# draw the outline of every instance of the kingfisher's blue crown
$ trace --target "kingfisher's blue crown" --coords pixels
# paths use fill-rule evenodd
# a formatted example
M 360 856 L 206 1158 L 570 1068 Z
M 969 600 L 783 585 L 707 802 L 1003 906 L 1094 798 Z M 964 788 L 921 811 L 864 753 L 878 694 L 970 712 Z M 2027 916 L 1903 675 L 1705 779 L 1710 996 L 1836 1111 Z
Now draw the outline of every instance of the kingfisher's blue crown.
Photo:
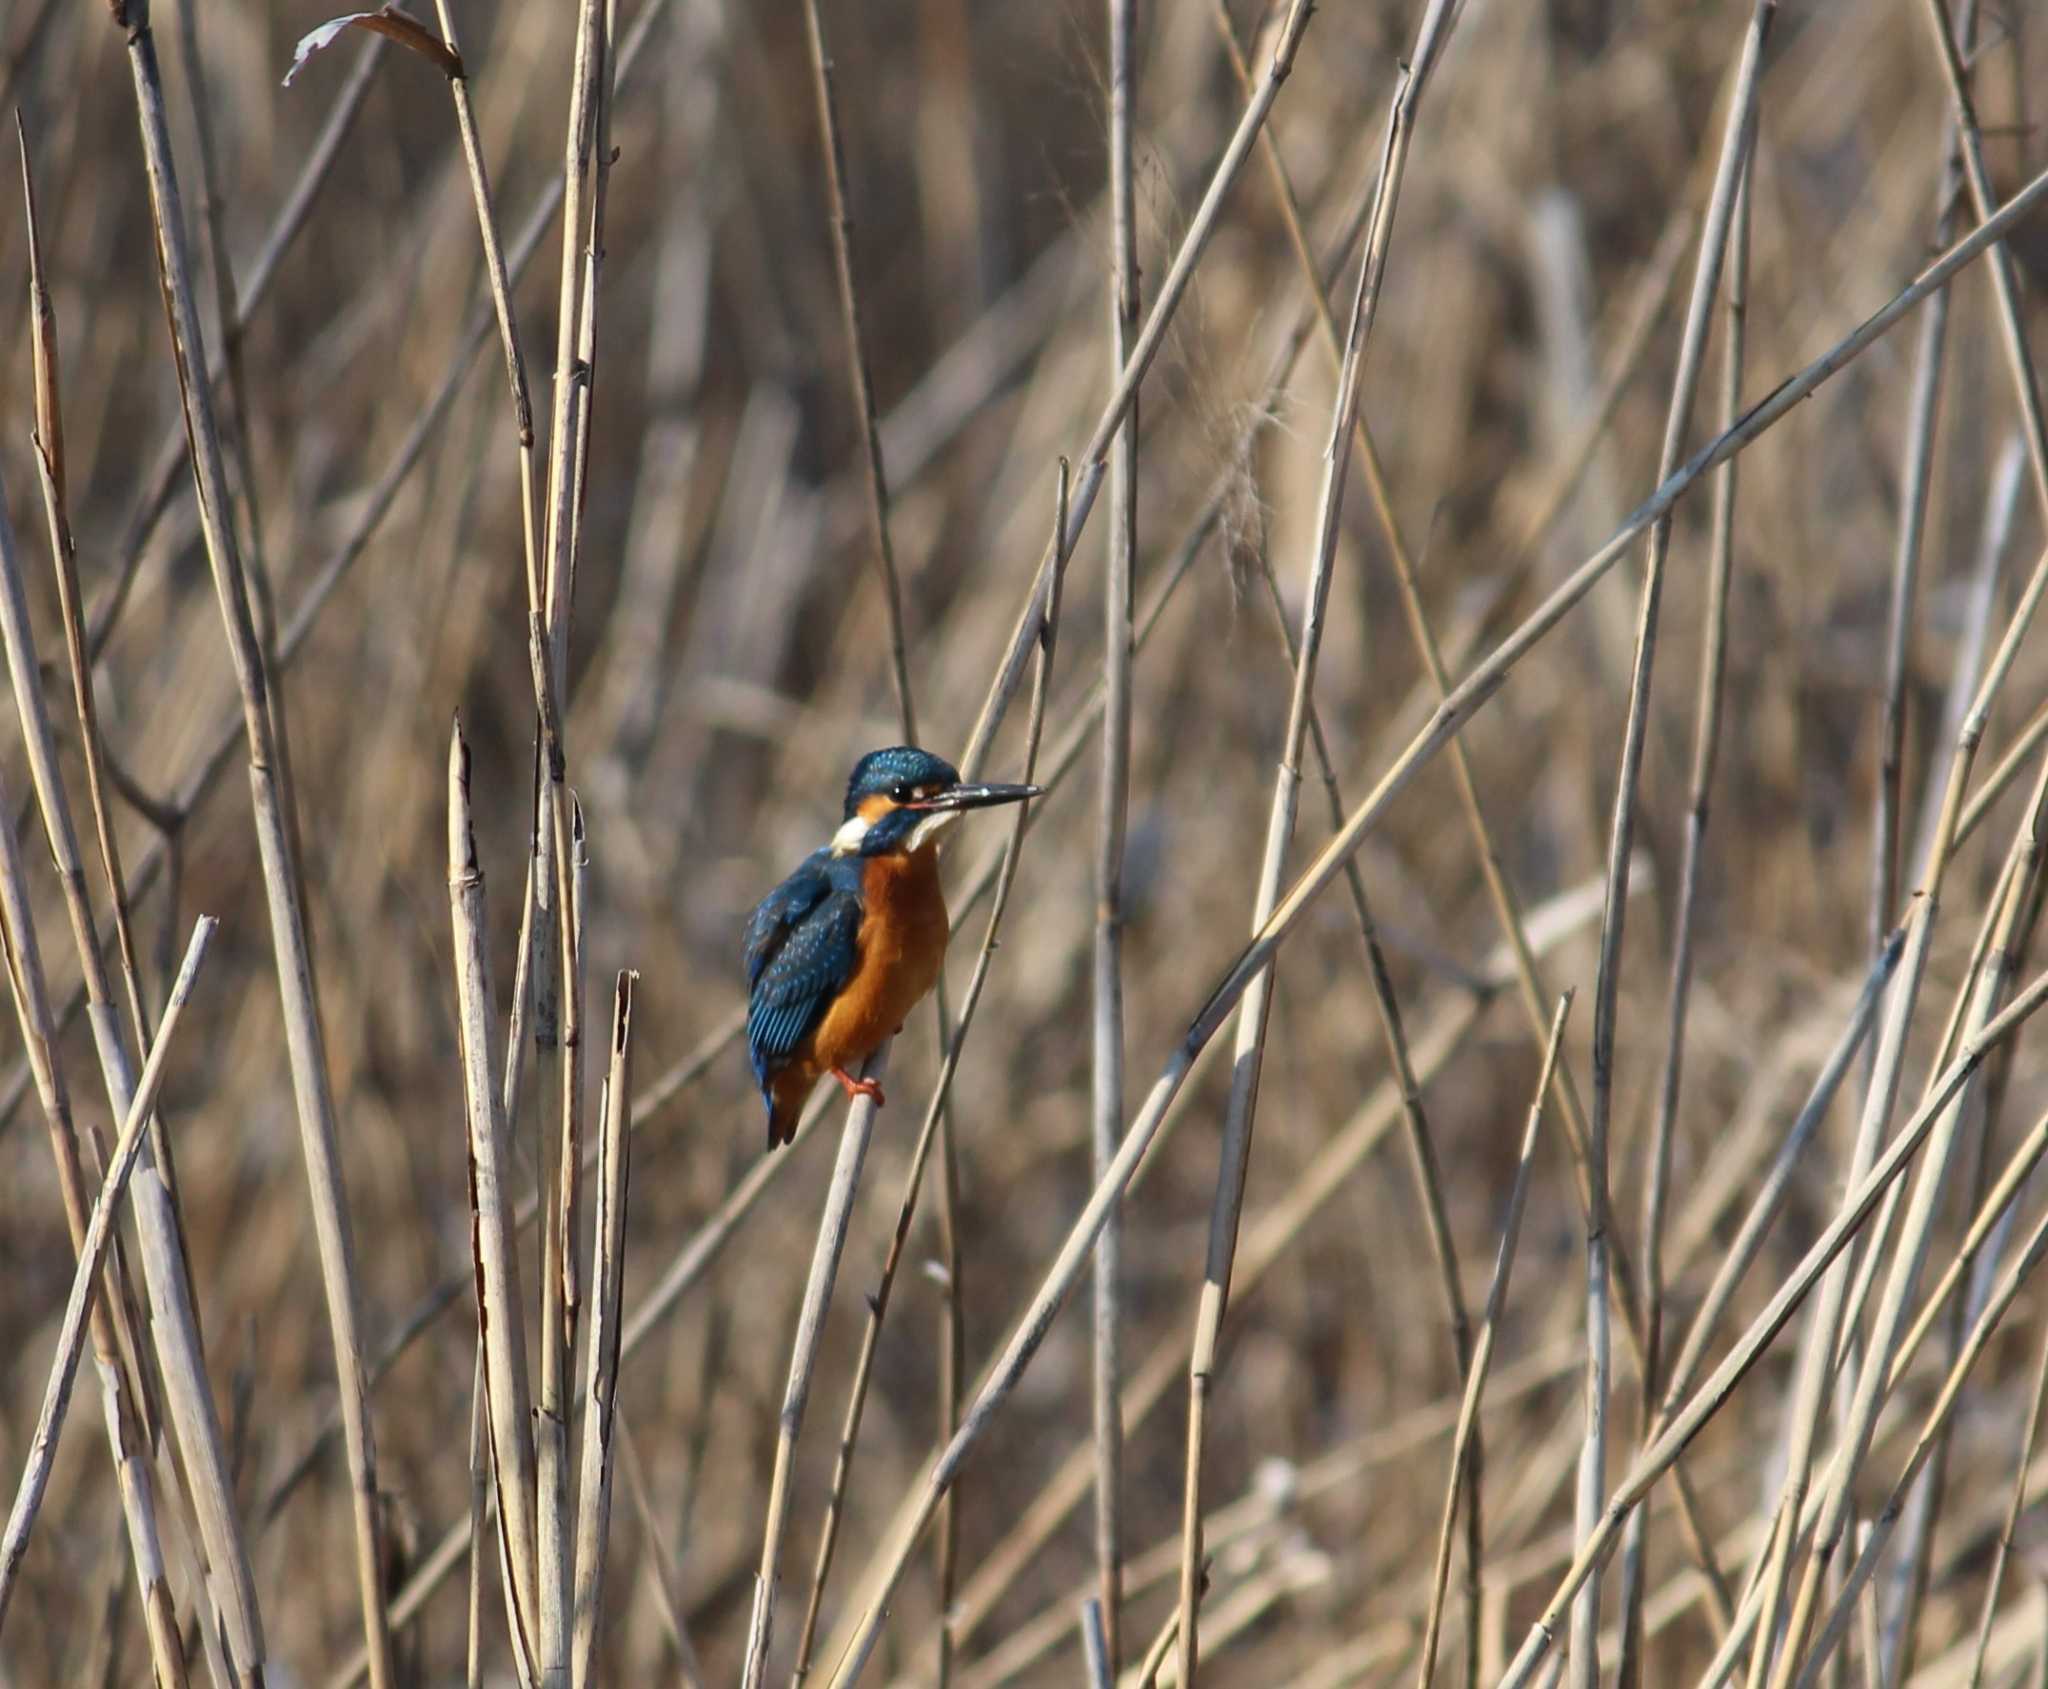
M 958 784 L 958 771 L 954 766 L 934 754 L 914 746 L 897 746 L 872 751 L 861 758 L 852 771 L 846 794 L 844 819 L 852 819 L 864 799 L 877 795 L 891 795 L 903 800 L 917 787 L 948 787 Z

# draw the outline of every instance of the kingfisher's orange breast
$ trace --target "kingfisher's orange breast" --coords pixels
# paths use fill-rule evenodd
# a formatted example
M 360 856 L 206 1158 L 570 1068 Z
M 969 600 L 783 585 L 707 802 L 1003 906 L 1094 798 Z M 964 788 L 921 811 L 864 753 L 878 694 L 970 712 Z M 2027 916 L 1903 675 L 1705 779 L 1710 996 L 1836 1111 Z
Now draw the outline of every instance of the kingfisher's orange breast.
M 854 1069 L 899 1028 L 937 980 L 949 936 L 949 921 L 938 872 L 936 848 L 928 847 L 913 854 L 876 856 L 865 863 L 863 882 L 863 920 L 857 936 L 857 961 L 853 975 L 818 1025 L 811 1047 L 819 1072 L 838 1066 Z

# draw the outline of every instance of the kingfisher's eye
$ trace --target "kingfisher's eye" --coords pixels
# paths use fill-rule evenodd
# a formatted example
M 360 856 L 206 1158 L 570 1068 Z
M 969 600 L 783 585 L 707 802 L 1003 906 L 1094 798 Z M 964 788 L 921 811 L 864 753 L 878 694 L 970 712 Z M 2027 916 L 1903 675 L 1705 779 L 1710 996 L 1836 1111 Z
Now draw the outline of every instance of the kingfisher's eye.
M 911 801 L 917 794 L 909 782 L 900 782 L 892 788 L 891 795 L 896 802 L 903 803 Z

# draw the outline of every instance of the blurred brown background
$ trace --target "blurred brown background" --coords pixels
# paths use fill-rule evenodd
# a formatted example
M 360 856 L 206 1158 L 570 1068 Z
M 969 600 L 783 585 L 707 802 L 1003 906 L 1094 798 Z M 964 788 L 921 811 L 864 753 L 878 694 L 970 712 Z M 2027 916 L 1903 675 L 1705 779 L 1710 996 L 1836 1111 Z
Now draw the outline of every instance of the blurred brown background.
M 897 736 L 800 9 L 667 0 L 615 113 L 589 493 L 572 639 L 571 774 L 589 823 L 593 1003 L 617 967 L 642 972 L 636 1071 L 643 1091 L 734 1010 L 749 907 L 830 831 L 848 764 Z M 1503 630 L 1650 490 L 1726 83 L 1749 8 L 1735 4 L 1469 4 L 1424 104 L 1363 401 L 1435 623 L 1455 651 L 1574 461 L 1576 439 L 1644 311 L 1660 311 L 1531 576 L 1486 625 Z M 331 1063 L 374 1350 L 437 1285 L 462 1291 L 379 1386 L 380 1478 L 420 1553 L 465 1517 L 472 1326 L 465 1177 L 445 893 L 445 735 L 459 708 L 478 752 L 478 817 L 503 995 L 516 931 L 532 769 L 513 429 L 495 337 L 483 340 L 412 470 L 296 649 L 284 682 Z M 1050 527 L 1054 461 L 1088 434 L 1109 386 L 1104 27 L 1099 7 L 884 0 L 827 9 L 922 737 L 957 755 Z M 1362 953 L 1341 891 L 1283 953 L 1244 1227 L 1305 1202 L 1270 1269 L 1239 1283 L 1215 1393 L 1209 1496 L 1267 1510 L 1219 1547 L 1207 1654 L 1215 1683 L 1408 1681 L 1458 1378 L 1397 1130 L 1310 1203 L 1316 1162 L 1386 1071 Z M 1701 911 L 1668 1271 L 1688 1310 L 1844 1013 L 1869 954 L 1871 803 L 1913 327 L 1909 322 L 1741 458 L 1728 702 Z M 1276 569 L 1292 617 L 1311 556 L 1331 362 L 1313 340 L 1247 447 L 1274 351 L 1305 293 L 1261 160 L 1246 169 L 1143 395 L 1137 593 L 1143 607 L 1220 485 L 1223 519 L 1138 656 L 1127 1009 L 1134 1100 L 1246 931 L 1285 711 L 1288 665 L 1258 571 Z M 242 344 L 248 413 L 230 438 L 282 626 L 355 536 L 373 489 L 469 344 L 483 294 L 476 225 L 442 78 L 391 47 Z M 171 826 L 174 867 L 138 904 L 173 957 L 198 910 L 225 926 L 176 1058 L 171 1121 L 210 1363 L 250 1518 L 328 1419 L 333 1377 L 239 750 Z M 706 1277 L 627 1363 L 621 1391 L 665 1551 L 624 1496 L 614 1504 L 609 1681 L 652 1681 L 677 1669 L 652 1582 L 665 1558 L 707 1682 L 735 1681 L 795 1305 L 831 1151 L 807 1137 Z M 36 170 L 61 348 L 81 570 L 96 607 L 128 563 L 150 472 L 178 418 L 122 39 L 104 7 L 0 4 L 0 89 L 21 109 Z M 1844 334 L 1910 277 L 1929 249 L 1949 102 L 1924 20 L 1908 7 L 1787 7 L 1767 69 L 1755 176 L 1747 392 L 1755 396 Z M 1063 1237 L 1088 1185 L 1094 746 L 1042 808 L 956 1101 L 969 1365 L 978 1373 Z M 1636 609 L 1631 564 L 1530 657 L 1465 735 L 1510 882 L 1532 910 L 1603 869 Z M 1513 1646 L 1563 1569 L 1581 1388 L 1582 1233 L 1560 1144 L 1546 1142 L 1490 1396 L 1488 1634 Z M 155 8 L 203 268 L 194 101 L 210 109 L 222 230 L 244 277 L 368 40 L 350 36 L 279 87 L 317 7 L 197 0 L 195 65 L 176 2 Z M 1679 506 L 1644 787 L 1621 1008 L 1614 1184 L 1632 1236 L 1662 1054 L 1705 575 L 1704 489 Z M 1982 267 L 1958 282 L 1907 694 L 1906 838 L 1946 763 L 1941 723 L 2016 412 Z M 195 795 L 194 771 L 237 713 L 184 470 L 97 670 L 110 748 L 125 776 L 161 805 Z M 134 1613 L 104 1620 L 128 1573 L 88 1376 L 7 1633 L 0 1679 L 147 1671 Z M 1441 761 L 1402 797 L 1360 858 L 1418 1040 L 1469 1001 L 1465 985 L 1498 940 Z M 1328 3 L 1311 24 L 1272 130 L 1326 246 L 1374 165 L 1415 8 Z M 1420 719 L 1427 695 L 1361 477 L 1353 477 L 1317 695 L 1340 777 L 1355 800 Z M 1141 262 L 1161 277 L 1243 102 L 1208 7 L 1141 6 L 1136 85 Z M 783 1628 L 806 1590 L 847 1376 L 935 1068 L 929 1015 L 898 1042 L 799 1466 Z M 1426 1088 L 1470 1302 L 1482 1299 L 1538 1054 L 1511 999 L 1489 1007 Z M 629 1239 L 629 1311 L 759 1152 L 752 1081 L 737 1047 L 639 1125 Z M 516 234 L 559 171 L 574 7 L 458 8 L 501 225 Z M 24 1451 L 73 1261 L 31 1092 L 0 1129 L 3 1470 Z M 2013 1315 L 1966 1400 L 1917 1659 L 1968 1637 L 2026 1403 L 2038 1304 Z M 1134 1371 L 1156 1345 L 1186 1342 L 1215 1174 L 1222 1064 L 1205 1071 L 1128 1210 L 1126 1351 Z M 277 1682 L 321 1683 L 359 1640 L 339 1457 L 331 1453 L 253 1542 Z M 834 1589 L 842 1597 L 937 1434 L 937 1292 L 924 1216 L 884 1334 Z M 1071 1310 L 969 1470 L 960 1493 L 964 1589 L 1088 1430 L 1086 1317 Z M 46 664 L 62 652 L 29 446 L 31 418 L 24 234 L 0 211 L 0 474 L 35 591 Z M 1711 1428 L 1689 1461 L 1726 1562 L 1749 1549 L 1791 1340 Z M 2029 7 L 1985 8 L 1975 74 L 1985 146 L 2003 190 L 2041 163 L 2028 94 L 2043 72 Z M 1070 1619 L 1091 1578 L 1086 1502 L 1012 1578 L 962 1642 L 956 1683 L 1042 1611 Z M 1178 1538 L 1185 1361 L 1128 1433 L 1128 1542 L 1135 1554 Z M 1072 723 L 1100 666 L 1105 511 L 1097 512 L 1065 589 L 1049 742 Z M 1688 1682 L 1712 1648 L 1675 1527 L 1653 1530 L 1651 1684 Z M 2009 795 L 1952 879 L 1924 1011 L 1931 1046 L 2020 803 Z M 1831 1211 L 1854 1108 L 1838 1106 L 1740 1311 L 1760 1302 Z M 923 1561 L 906 1582 L 874 1679 L 929 1676 L 936 1609 Z M 556 233 L 542 243 L 516 294 L 543 418 L 555 326 Z M 422 1682 L 461 1668 L 461 1573 L 406 1632 Z M 1999 631 L 2043 535 L 2024 476 L 1989 604 Z M 1546 964 L 1582 993 L 1566 1056 L 1584 1075 L 1596 922 L 1583 919 Z M 2038 636 L 2000 694 L 1985 768 L 2042 697 Z M 2024 1045 L 2000 1131 L 2010 1138 L 2043 1101 Z M 1071 1629 L 1014 1681 L 1064 1683 L 1080 1673 Z M 2008 1602 L 2038 1602 L 2038 1523 L 2027 1520 Z M 1168 1611 L 1168 1582 L 1132 1595 L 1127 1635 L 1149 1638 Z M 82 1031 L 66 1047 L 84 1118 L 98 1103 Z M 18 805 L 26 782 L 13 724 L 0 725 L 0 768 Z M 1312 779 L 1296 864 L 1328 835 Z M 43 948 L 67 990 L 53 880 Z M 991 822 L 957 848 L 956 880 L 995 843 Z M 161 830 L 119 810 L 132 864 Z M 1714 1192 L 1717 1151 L 1740 1140 L 1742 1178 Z M 1020 709 L 989 771 L 1014 776 Z

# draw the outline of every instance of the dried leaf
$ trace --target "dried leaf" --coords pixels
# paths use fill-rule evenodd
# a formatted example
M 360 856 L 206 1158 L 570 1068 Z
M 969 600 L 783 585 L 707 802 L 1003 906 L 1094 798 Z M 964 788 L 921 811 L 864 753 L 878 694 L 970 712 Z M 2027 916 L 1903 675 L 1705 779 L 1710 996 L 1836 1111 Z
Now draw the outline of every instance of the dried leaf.
M 388 37 L 430 61 L 451 78 L 465 74 L 460 56 L 424 23 L 392 4 L 375 11 L 344 15 L 318 26 L 300 39 L 295 50 L 292 64 L 283 81 L 287 87 L 311 56 L 333 44 L 344 31 L 354 26 Z

